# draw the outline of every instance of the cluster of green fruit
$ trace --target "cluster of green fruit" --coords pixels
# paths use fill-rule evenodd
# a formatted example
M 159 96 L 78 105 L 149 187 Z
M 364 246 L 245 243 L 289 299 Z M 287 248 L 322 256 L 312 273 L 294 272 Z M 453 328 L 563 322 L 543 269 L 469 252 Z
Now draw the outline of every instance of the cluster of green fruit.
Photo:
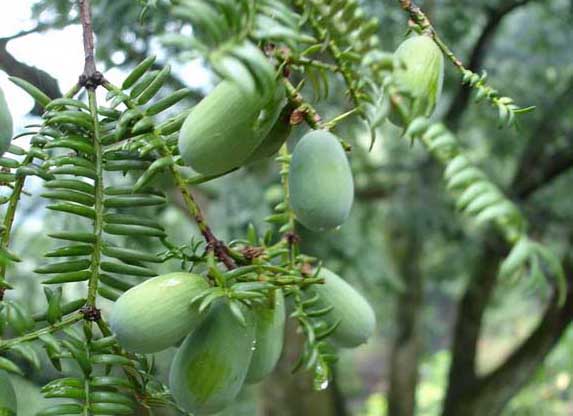
M 285 91 L 279 86 L 270 97 L 264 97 L 258 94 L 248 93 L 235 82 L 223 81 L 191 111 L 181 130 L 179 141 L 180 154 L 187 165 L 203 175 L 220 175 L 251 162 L 271 156 L 276 153 L 286 140 L 290 132 L 289 107 L 285 105 Z M 321 130 L 306 134 L 297 144 L 293 152 L 289 175 L 289 191 L 292 207 L 299 221 L 308 228 L 315 230 L 331 229 L 340 226 L 349 215 L 353 200 L 354 189 L 351 170 L 343 149 L 338 140 L 333 134 Z
M 203 314 L 190 301 L 209 287 L 207 280 L 197 274 L 173 273 L 154 278 L 126 292 L 114 305 L 111 324 L 118 341 L 126 350 L 139 353 L 153 353 L 175 345 L 184 338 L 172 362 L 170 374 L 170 389 L 178 405 L 195 414 L 211 414 L 220 411 L 233 402 L 244 385 L 260 381 L 272 371 L 280 357 L 283 345 L 286 308 L 283 292 L 279 288 L 269 293 L 265 303 L 240 311 L 246 322 L 239 323 L 226 301 L 220 299 Z M 221 175 L 252 162 L 275 154 L 284 143 L 290 132 L 289 107 L 285 105 L 285 93 L 281 87 L 266 97 L 247 92 L 233 81 L 223 81 L 191 111 L 182 128 L 179 140 L 180 153 L 187 165 L 203 175 Z M 322 129 L 305 134 L 295 146 L 289 166 L 289 201 L 298 221 L 311 230 L 327 230 L 340 226 L 349 215 L 353 200 L 354 188 L 351 169 L 343 148 L 335 135 Z M 395 53 L 402 65 L 395 71 L 395 81 L 400 91 L 404 93 L 400 111 L 393 109 L 391 120 L 397 125 L 406 126 L 414 117 L 431 115 L 441 92 L 443 73 L 443 57 L 435 43 L 427 36 L 416 36 L 405 40 Z M 355 347 L 367 341 L 375 329 L 375 313 L 365 299 L 340 277 L 326 269 L 321 269 L 318 276 L 325 281 L 306 290 L 308 296 L 318 295 L 322 307 L 334 307 L 323 318 L 325 324 L 336 328 L 330 336 L 331 341 L 339 347 Z
M 177 403 L 188 411 L 198 415 L 215 413 L 230 405 L 238 395 L 243 385 L 259 382 L 273 370 L 282 352 L 284 338 L 286 311 L 285 299 L 281 289 L 276 289 L 269 293 L 264 303 L 242 310 L 246 322 L 237 321 L 226 300 L 220 300 L 203 313 L 190 301 L 209 287 L 207 280 L 200 275 L 185 273 L 172 273 L 153 278 L 125 292 L 114 304 L 110 321 L 111 327 L 120 345 L 127 350 L 136 353 L 153 353 L 163 350 L 180 342 L 184 338 L 176 353 L 171 366 L 169 381 L 170 390 Z M 309 296 L 319 294 L 321 308 L 332 304 L 333 308 L 323 319 L 330 325 L 338 324 L 331 336 L 332 341 L 340 347 L 355 347 L 367 341 L 375 329 L 375 312 L 365 299 L 340 277 L 324 268 L 318 274 L 326 283 L 309 288 Z

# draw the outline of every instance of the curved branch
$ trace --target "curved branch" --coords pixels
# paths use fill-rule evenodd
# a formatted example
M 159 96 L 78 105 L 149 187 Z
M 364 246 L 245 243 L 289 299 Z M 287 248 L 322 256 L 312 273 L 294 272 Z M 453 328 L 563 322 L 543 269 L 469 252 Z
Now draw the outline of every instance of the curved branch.
M 41 90 L 52 99 L 57 98 L 62 96 L 57 80 L 49 74 L 41 69 L 31 66 L 19 61 L 7 51 L 7 41 L 3 38 L 0 42 L 0 69 L 6 72 L 8 75 L 17 77 L 26 80 Z M 41 107 L 36 104 L 32 111 L 32 114 L 41 115 L 43 111 Z
M 555 293 L 540 320 L 539 324 L 531 333 L 498 368 L 486 375 L 473 381 L 471 386 L 463 391 L 455 401 L 446 402 L 443 415 L 450 416 L 463 414 L 469 416 L 486 415 L 498 415 L 510 399 L 524 386 L 529 382 L 534 373 L 547 355 L 557 343 L 573 319 L 573 265 L 569 259 L 563 267 L 568 271 L 567 279 L 569 283 L 569 288 L 565 304 L 559 307 L 557 292 Z
M 467 68 L 473 72 L 478 72 L 480 70 L 488 48 L 491 43 L 496 32 L 506 16 L 516 9 L 529 3 L 532 0 L 513 0 L 515 1 L 502 2 L 498 8 L 487 10 L 487 21 L 480 35 L 476 41 L 471 51 L 468 63 Z M 444 118 L 445 124 L 451 129 L 455 130 L 459 122 L 469 103 L 472 90 L 470 86 L 461 84 L 456 95 L 452 101 Z

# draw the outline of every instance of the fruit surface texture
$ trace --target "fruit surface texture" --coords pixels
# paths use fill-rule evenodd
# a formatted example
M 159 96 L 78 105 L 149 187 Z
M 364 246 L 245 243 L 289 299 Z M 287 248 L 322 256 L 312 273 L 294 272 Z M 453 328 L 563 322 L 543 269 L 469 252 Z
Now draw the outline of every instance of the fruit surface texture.
M 247 93 L 234 82 L 230 81 L 223 81 L 198 104 L 194 107 L 182 126 L 179 138 L 179 149 L 184 161 L 197 172 L 206 175 L 213 175 L 222 174 L 243 165 L 254 151 L 261 143 L 278 117 L 280 110 L 273 107 L 280 101 L 273 98 L 270 102 L 253 93 Z
M 441 94 L 444 74 L 444 61 L 442 52 L 432 39 L 427 36 L 421 36 L 415 35 L 402 42 L 395 52 L 395 57 L 404 65 L 397 68 L 394 75 L 397 86 L 404 92 L 403 99 L 407 113 L 408 122 L 419 116 L 429 117 L 433 112 Z M 405 124 L 394 107 L 390 118 L 393 123 L 401 126 Z
M 270 374 L 275 367 L 281 355 L 284 343 L 285 323 L 285 305 L 284 296 L 281 290 L 276 290 L 273 294 L 269 302 L 266 302 L 262 305 L 257 305 L 253 310 L 253 318 L 255 321 L 256 329 L 255 348 L 249 369 L 246 381 L 250 383 L 254 383 L 260 381 L 269 374 Z
M 289 184 L 290 202 L 298 221 L 311 230 L 320 231 L 336 228 L 345 222 L 350 213 L 354 196 L 354 188 L 351 168 L 345 153 L 336 136 L 328 132 L 317 130 L 306 134 L 297 144 L 292 155 L 289 174 Z
M 188 336 L 178 350 L 172 362 L 169 380 L 170 389 L 177 403 L 188 411 L 196 415 L 205 415 L 217 413 L 232 403 L 240 391 L 246 378 L 255 345 L 255 326 L 250 314 L 246 314 L 247 323 L 244 327 L 234 316 L 224 301 L 212 306 L 206 318 L 194 332 Z
M 116 302 L 113 307 L 110 322 L 111 327 L 119 342 L 126 350 L 139 353 L 151 353 L 161 351 L 176 343 L 197 327 L 202 318 L 195 307 L 191 307 L 191 300 L 210 286 L 202 276 L 186 273 L 170 273 L 150 279 L 124 293 Z
M 339 346 L 349 348 L 356 347 L 366 342 L 373 335 L 376 324 L 376 320 L 374 310 L 365 298 L 349 284 L 336 274 L 325 268 L 322 268 L 317 277 L 323 278 L 326 283 L 314 285 L 311 290 L 315 291 L 320 297 L 320 302 L 322 307 L 332 306 L 333 308 L 329 313 L 324 316 L 325 321 L 330 325 L 340 322 L 330 338 Z

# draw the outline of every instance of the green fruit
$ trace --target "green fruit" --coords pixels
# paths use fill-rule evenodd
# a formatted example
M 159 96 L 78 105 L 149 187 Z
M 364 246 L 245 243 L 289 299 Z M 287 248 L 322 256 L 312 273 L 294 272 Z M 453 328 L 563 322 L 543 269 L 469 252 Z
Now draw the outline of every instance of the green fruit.
M 0 88 L 0 156 L 9 148 L 13 133 L 13 123 L 11 115 L 6 101 L 3 92 Z
M 139 353 L 151 353 L 161 351 L 176 343 L 196 328 L 202 319 L 196 308 L 191 306 L 192 299 L 210 286 L 202 276 L 186 273 L 170 273 L 150 279 L 132 288 L 123 294 L 115 303 L 113 307 L 110 322 L 111 327 L 121 346 L 129 351 Z
M 397 109 L 393 107 L 390 116 L 391 122 L 401 127 L 405 125 L 415 118 L 420 116 L 429 117 L 433 112 L 441 94 L 444 72 L 444 61 L 442 52 L 436 44 L 430 37 L 422 35 L 410 37 L 400 44 L 394 54 L 405 66 L 396 68 L 394 74 L 397 85 L 401 91 L 406 92 L 402 96 L 406 117 L 406 121 L 398 114 Z
M 183 160 L 197 172 L 207 175 L 221 174 L 243 165 L 247 160 L 250 154 L 257 148 L 269 131 L 278 116 L 280 108 L 276 109 L 275 93 L 270 102 L 256 95 L 246 93 L 235 83 L 231 81 L 223 81 L 206 97 L 194 107 L 182 126 L 179 138 L 179 149 Z
M 246 382 L 251 383 L 255 383 L 261 380 L 273 371 L 281 355 L 284 342 L 285 320 L 285 305 L 284 296 L 281 290 L 275 290 L 272 301 L 270 305 L 266 304 L 255 307 L 253 311 L 256 328 L 256 341 L 255 348 L 248 372 Z
M 16 393 L 11 383 L 7 373 L 3 371 L 0 371 L 0 416 L 16 416 L 17 412 L 17 406 Z
M 293 153 L 289 171 L 289 184 L 290 202 L 298 221 L 311 230 L 319 231 L 338 227 L 346 220 L 350 213 L 353 201 L 354 189 L 352 174 L 349 163 L 343 149 L 336 136 L 328 132 L 318 130 L 306 134 L 297 144 Z
M 331 334 L 330 339 L 336 344 L 340 346 L 349 348 L 358 346 L 366 342 L 371 337 L 375 330 L 376 320 L 374 311 L 366 299 L 344 280 L 334 273 L 322 267 L 318 276 L 326 281 L 324 284 L 313 285 L 312 290 L 320 296 L 320 307 L 334 306 L 332 310 L 322 317 L 326 321 L 329 326 L 334 324 L 340 321 L 335 331 Z
M 272 156 L 278 152 L 280 148 L 285 142 L 290 134 L 291 130 L 290 117 L 292 110 L 289 106 L 284 107 L 270 131 L 264 139 L 263 141 L 248 158 L 247 163 L 249 163 L 264 159 Z
M 213 414 L 220 411 L 234 402 L 245 380 L 253 352 L 255 340 L 255 326 L 250 314 L 245 314 L 247 319 L 247 326 L 242 326 L 232 313 L 227 303 L 220 302 L 211 308 L 206 318 L 196 330 L 186 338 L 174 357 L 171 367 L 169 379 L 170 390 L 177 403 L 185 409 L 195 415 Z

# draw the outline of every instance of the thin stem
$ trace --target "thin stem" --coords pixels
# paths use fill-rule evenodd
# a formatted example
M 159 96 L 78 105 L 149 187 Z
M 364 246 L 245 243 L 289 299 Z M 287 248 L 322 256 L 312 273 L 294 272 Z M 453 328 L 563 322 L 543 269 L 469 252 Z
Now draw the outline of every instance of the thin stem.
M 77 312 L 71 315 L 54 324 L 29 333 L 22 336 L 4 341 L 0 341 L 0 350 L 8 350 L 18 344 L 35 340 L 44 335 L 50 334 L 56 332 L 73 324 L 83 319 L 83 315 L 81 312 Z
M 294 108 L 293 113 L 297 112 L 312 129 L 319 130 L 330 130 L 335 128 L 338 121 L 345 119 L 348 114 L 344 113 L 340 118 L 338 116 L 326 123 L 322 122 L 322 118 L 316 109 L 311 104 L 304 100 L 304 99 L 298 90 L 287 78 L 283 78 L 282 81 L 285 87 L 286 95 L 290 105 Z M 345 151 L 350 151 L 353 147 L 343 140 L 339 138 L 339 141 Z
M 309 23 L 318 38 L 322 41 L 327 43 L 327 48 L 335 62 L 337 68 L 343 78 L 354 106 L 358 109 L 359 112 L 362 116 L 361 106 L 360 91 L 355 86 L 353 80 L 352 72 L 347 60 L 343 59 L 342 52 L 336 43 L 334 39 L 327 37 L 327 33 L 312 16 L 309 19 Z
M 225 265 L 227 269 L 231 270 L 237 267 L 235 262 L 230 255 L 227 247 L 222 241 L 218 240 L 207 223 L 201 210 L 191 194 L 185 181 L 185 180 L 176 168 L 172 164 L 170 171 L 174 178 L 177 186 L 179 188 L 190 214 L 194 219 L 200 231 L 207 243 L 208 249 L 213 250 L 218 259 Z M 167 147 L 164 151 L 168 152 Z
M 409 13 L 410 18 L 415 24 L 419 26 L 422 31 L 430 35 L 438 46 L 446 56 L 462 73 L 467 70 L 461 61 L 441 39 L 432 25 L 430 20 L 420 8 L 411 0 L 398 0 L 403 10 Z
M 79 0 L 80 15 L 80 19 L 83 31 L 83 41 L 85 62 L 84 71 L 84 75 L 88 78 L 92 77 L 97 72 L 94 55 L 94 40 L 92 24 L 91 8 L 91 4 L 90 0 Z
M 300 93 L 294 86 L 287 78 L 283 78 L 283 82 L 286 91 L 287 97 L 289 101 L 295 109 L 294 111 L 300 112 L 304 119 L 311 128 L 316 129 L 322 129 L 323 127 L 321 124 L 321 117 L 313 106 L 307 103 L 304 99 Z
M 104 194 L 103 181 L 103 155 L 102 146 L 100 141 L 99 124 L 97 109 L 97 102 L 95 90 L 91 89 L 88 92 L 90 113 L 92 118 L 94 131 L 93 134 L 93 144 L 95 152 L 96 179 L 95 180 L 95 203 L 94 208 L 95 212 L 94 229 L 95 238 L 94 249 L 91 261 L 91 275 L 88 285 L 88 290 L 87 305 L 94 308 L 96 302 L 99 274 L 99 267 L 101 258 L 104 208 L 103 205 Z
M 214 234 L 207 222 L 201 209 L 190 192 L 186 180 L 174 166 L 170 166 L 170 172 L 175 180 L 177 187 L 181 193 L 186 206 L 190 214 L 195 221 L 199 229 L 207 244 L 208 248 L 213 250 L 218 259 L 225 265 L 228 270 L 236 269 L 237 265 L 231 256 L 228 247 L 220 240 Z M 109 91 L 120 93 L 123 91 L 108 81 L 103 81 L 103 87 Z M 128 108 L 139 110 L 143 115 L 143 111 L 130 99 L 126 99 L 125 104 Z M 161 147 L 161 156 L 167 156 L 172 157 L 172 154 L 165 144 Z M 162 137 L 157 137 L 160 141 Z
M 95 239 L 94 248 L 91 260 L 91 275 L 88 282 L 88 292 L 86 304 L 87 308 L 95 308 L 99 278 L 99 270 L 101 258 L 104 208 L 103 203 L 104 194 L 103 187 L 103 152 L 100 135 L 100 130 L 97 106 L 96 89 L 99 84 L 95 82 L 98 74 L 95 63 L 94 52 L 94 41 L 91 12 L 91 4 L 90 0 L 79 0 L 80 18 L 83 34 L 83 44 L 85 60 L 84 72 L 80 80 L 88 91 L 89 109 L 93 125 L 93 135 L 92 139 L 95 155 L 96 178 L 94 183 L 95 189 L 95 201 L 94 208 L 95 212 L 94 227 L 94 233 Z
M 3 224 L 3 229 L 4 227 L 0 244 L 2 248 L 8 248 L 13 224 L 15 219 L 16 212 L 26 178 L 26 176 L 21 176 L 16 179 L 12 193 L 9 202 Z M 5 281 L 6 264 L 3 262 L 0 266 L 0 281 Z M 29 152 L 24 159 L 21 165 L 26 165 L 33 161 L 33 157 Z
M 289 180 L 290 155 L 286 143 L 279 149 L 281 183 L 283 190 L 284 197 L 283 201 L 286 205 L 285 209 L 288 216 L 289 231 L 291 235 L 285 235 L 285 239 L 287 240 L 289 269 L 294 269 L 295 267 L 296 247 L 297 249 L 298 239 L 294 233 L 296 224 L 295 221 L 295 215 L 291 208 L 290 203 Z

